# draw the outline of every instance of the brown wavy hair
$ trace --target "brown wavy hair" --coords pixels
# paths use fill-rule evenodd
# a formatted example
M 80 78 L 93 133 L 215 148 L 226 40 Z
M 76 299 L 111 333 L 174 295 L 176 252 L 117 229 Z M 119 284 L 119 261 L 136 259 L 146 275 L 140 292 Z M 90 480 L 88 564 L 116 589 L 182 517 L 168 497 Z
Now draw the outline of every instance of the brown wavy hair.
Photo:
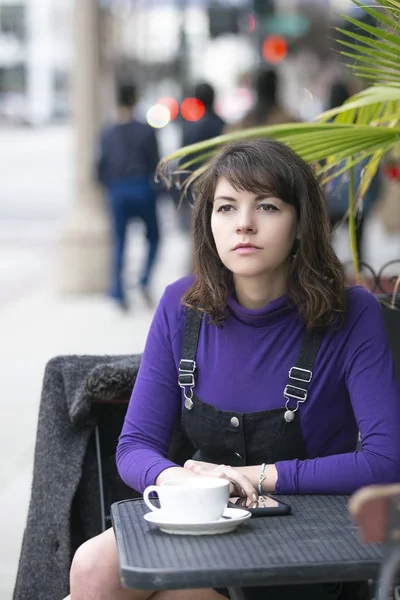
M 194 241 L 194 266 L 196 279 L 183 298 L 184 305 L 197 308 L 210 316 L 213 323 L 220 325 L 225 318 L 227 297 L 234 289 L 233 273 L 227 269 L 219 258 L 211 228 L 211 217 L 216 186 L 219 178 L 224 177 L 236 190 L 245 190 L 257 194 L 269 193 L 294 206 L 297 214 L 299 238 L 293 251 L 291 264 L 286 283 L 288 298 L 297 308 L 308 329 L 324 329 L 338 321 L 343 321 L 346 308 L 346 300 L 343 268 L 332 247 L 330 239 L 330 226 L 325 202 L 322 192 L 310 166 L 285 144 L 276 140 L 259 140 L 234 142 L 227 145 L 214 157 L 197 183 L 193 193 L 194 199 L 192 222 L 192 229 Z

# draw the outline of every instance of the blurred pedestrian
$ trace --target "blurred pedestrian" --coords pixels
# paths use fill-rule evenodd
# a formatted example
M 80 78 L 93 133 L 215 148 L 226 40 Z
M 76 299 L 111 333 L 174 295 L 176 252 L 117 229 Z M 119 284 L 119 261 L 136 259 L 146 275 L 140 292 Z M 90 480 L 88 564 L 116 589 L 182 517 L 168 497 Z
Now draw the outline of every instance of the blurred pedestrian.
M 325 192 L 332 231 L 338 225 L 344 221 L 348 211 L 349 203 L 350 173 L 349 170 L 335 177 L 328 182 L 325 188 Z M 364 257 L 363 244 L 365 226 L 365 222 L 370 210 L 379 197 L 381 188 L 381 176 L 378 168 L 363 199 L 363 203 L 362 212 L 358 213 L 356 227 L 356 239 L 357 253 L 361 263 Z M 331 85 L 329 93 L 328 108 L 332 109 L 343 105 L 346 100 L 350 97 L 350 89 L 344 81 L 338 80 Z M 364 159 L 354 167 L 354 193 L 356 194 L 360 184 L 363 169 L 368 161 Z M 345 160 L 336 167 L 339 172 L 345 165 Z
M 187 122 L 184 127 L 183 134 L 183 144 L 184 146 L 208 140 L 221 134 L 225 124 L 222 118 L 217 115 L 214 108 L 215 92 L 214 88 L 209 84 L 205 82 L 200 82 L 196 84 L 194 94 L 195 98 L 201 102 L 204 107 L 204 115 L 198 121 L 192 122 Z
M 157 195 L 154 180 L 154 175 L 159 159 L 159 153 L 154 128 L 135 119 L 133 113 L 137 98 L 136 87 L 132 84 L 121 84 L 118 90 L 118 101 L 116 121 L 105 127 L 101 133 L 97 173 L 99 182 L 105 187 L 108 197 L 113 226 L 115 246 L 112 273 L 111 295 L 123 309 L 127 309 L 126 289 L 123 280 L 123 271 L 127 229 L 131 220 L 137 218 L 144 222 L 148 246 L 147 255 L 139 281 L 139 288 L 148 304 L 152 305 L 149 287 L 150 280 L 159 244 L 159 228 L 156 205 Z
M 183 129 L 182 146 L 185 146 L 201 142 L 221 135 L 225 125 L 225 121 L 216 114 L 214 107 L 215 91 L 211 85 L 205 82 L 200 82 L 195 85 L 194 96 L 204 106 L 204 114 L 198 121 L 185 123 Z M 189 187 L 180 207 L 181 223 L 182 227 L 186 232 L 190 229 L 192 197 L 190 188 Z M 181 184 L 190 176 L 191 172 L 200 166 L 200 163 L 195 163 L 181 178 Z M 181 161 L 181 165 L 188 161 L 193 159 L 197 155 L 193 154 Z M 176 201 L 181 198 L 176 193 Z
M 249 111 L 239 122 L 229 126 L 226 130 L 226 134 L 237 130 L 260 126 L 294 122 L 295 118 L 283 108 L 278 98 L 280 89 L 280 80 L 278 74 L 273 68 L 266 70 L 262 70 L 257 73 L 255 86 L 256 100 L 254 105 Z

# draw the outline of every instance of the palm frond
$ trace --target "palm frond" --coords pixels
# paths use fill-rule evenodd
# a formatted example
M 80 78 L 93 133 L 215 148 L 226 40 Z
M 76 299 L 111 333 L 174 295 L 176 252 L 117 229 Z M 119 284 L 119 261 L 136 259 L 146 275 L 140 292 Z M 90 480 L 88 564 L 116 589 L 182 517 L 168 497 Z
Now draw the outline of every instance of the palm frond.
M 379 149 L 372 155 L 371 159 L 365 167 L 362 174 L 361 179 L 357 193 L 357 198 L 362 201 L 368 189 L 370 184 L 378 169 L 380 163 L 384 155 L 383 149 Z
M 400 48 L 400 39 L 396 35 L 376 26 L 369 25 L 348 15 L 341 15 L 346 21 L 354 25 L 358 28 L 379 39 L 384 41 L 387 47 L 389 46 L 390 48 L 395 50 Z M 353 31 L 344 31 L 344 33 L 350 37 L 352 37 L 355 35 Z M 367 12 L 367 8 L 363 6 L 362 8 Z M 367 36 L 362 36 L 367 39 Z
M 398 10 L 400 13 L 400 2 L 397 0 L 379 0 L 379 4 L 389 9 L 390 10 Z
M 351 68 L 360 66 L 360 63 L 371 64 L 371 54 L 363 52 L 363 55 L 358 54 L 349 52 L 341 51 L 341 55 L 346 57 L 355 59 L 356 63 L 355 65 L 347 65 Z M 375 56 L 373 58 L 373 64 L 376 66 L 380 66 L 389 70 L 393 70 L 396 74 L 398 71 L 398 65 L 397 61 L 384 59 L 381 54 L 379 58 Z
M 359 284 L 360 282 L 360 274 L 359 261 L 357 249 L 356 234 L 355 202 L 354 185 L 354 167 L 350 167 L 350 171 L 349 194 L 349 218 L 349 232 L 351 252 L 356 275 L 356 283 Z
M 212 152 L 207 152 L 209 153 L 204 153 L 200 156 L 196 156 L 196 157 L 180 165 L 179 168 L 180 171 L 184 171 L 190 169 L 192 172 L 192 167 L 196 164 L 202 163 L 212 157 L 215 154 Z
M 360 42 L 367 47 L 375 48 L 377 51 L 381 51 L 385 54 L 389 52 L 397 56 L 398 56 L 400 52 L 400 48 L 398 45 L 394 45 L 387 43 L 383 36 L 373 38 L 359 34 L 353 31 L 348 31 L 341 28 L 337 28 L 337 31 L 341 33 L 346 37 Z M 358 49 L 360 52 L 364 50 L 364 46 L 358 46 Z M 340 44 L 343 41 L 338 40 Z
M 373 67 L 367 67 L 358 65 L 346 64 L 344 65 L 353 70 L 356 75 L 363 78 L 367 78 L 374 80 L 378 80 L 384 83 L 385 82 L 399 85 L 400 79 L 400 73 L 393 70 L 380 69 Z
M 353 96 L 341 106 L 324 112 L 318 118 L 319 121 L 327 121 L 339 114 L 346 114 L 352 110 L 358 110 L 363 107 L 374 105 L 382 107 L 382 111 L 387 102 L 396 102 L 400 101 L 400 90 L 398 87 L 391 85 L 375 85 Z M 354 121 L 349 119 L 348 123 L 354 123 Z M 354 113 L 350 115 L 353 117 Z
M 338 43 L 343 46 L 350 48 L 356 51 L 355 58 L 359 58 L 361 56 L 371 57 L 373 59 L 384 59 L 392 62 L 397 69 L 398 64 L 395 58 L 397 55 L 390 51 L 382 44 L 383 48 L 379 49 L 374 49 L 374 46 L 361 46 L 358 44 L 353 43 L 346 40 L 338 40 Z
M 244 131 L 238 131 L 180 149 L 161 161 L 159 170 L 164 177 L 168 177 L 166 166 L 170 161 L 187 157 L 188 161 L 182 164 L 182 169 L 190 167 L 191 155 L 195 155 L 196 164 L 209 160 L 221 146 L 231 141 L 247 139 L 268 138 L 279 140 L 293 148 L 302 158 L 311 163 L 318 162 L 330 159 L 331 166 L 337 166 L 345 160 L 355 155 L 363 155 L 355 159 L 358 163 L 366 156 L 371 155 L 381 149 L 386 153 L 400 141 L 400 127 L 373 127 L 366 125 L 345 124 L 317 122 L 318 123 L 293 123 L 281 125 L 254 128 Z M 192 182 L 198 175 L 198 171 L 193 171 Z
M 371 119 L 371 126 L 376 126 L 383 125 L 388 122 L 393 121 L 399 122 L 400 118 L 400 109 L 395 112 L 390 112 L 379 118 L 375 119 Z
M 352 0 L 354 4 L 360 8 L 366 13 L 373 17 L 376 21 L 389 28 L 395 31 L 398 27 L 398 22 L 391 14 L 390 10 L 386 13 L 381 12 L 370 6 L 362 3 L 357 0 Z M 378 33 L 374 35 L 380 35 L 382 29 L 378 28 Z

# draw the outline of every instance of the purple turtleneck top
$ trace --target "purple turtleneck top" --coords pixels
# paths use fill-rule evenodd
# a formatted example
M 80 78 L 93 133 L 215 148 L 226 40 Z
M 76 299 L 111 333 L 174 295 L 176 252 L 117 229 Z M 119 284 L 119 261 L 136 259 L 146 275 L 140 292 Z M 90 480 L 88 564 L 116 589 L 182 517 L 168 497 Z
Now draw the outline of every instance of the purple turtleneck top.
M 295 418 L 299 418 L 309 460 L 287 460 L 276 463 L 278 475 L 276 492 L 286 494 L 349 494 L 367 484 L 400 482 L 400 393 L 379 304 L 373 295 L 361 287 L 349 287 L 347 291 L 347 312 L 344 325 L 339 329 L 331 329 L 325 334 L 315 363 L 307 401 L 300 406 Z M 251 413 L 284 407 L 283 391 L 287 381 L 289 368 L 295 365 L 306 328 L 295 307 L 289 305 L 287 297 L 282 295 L 260 310 L 244 309 L 232 296 L 228 300 L 228 314 L 222 329 L 207 323 L 202 323 L 196 359 L 197 364 L 195 394 L 200 400 L 223 410 Z M 187 276 L 167 287 L 157 309 L 149 332 L 140 367 L 117 448 L 117 466 L 122 479 L 131 487 L 141 492 L 156 479 L 163 470 L 176 465 L 166 458 L 170 437 L 179 412 L 183 406 L 183 394 L 178 384 L 178 367 L 181 356 L 185 318 L 185 310 L 180 299 L 194 280 Z M 358 433 L 361 437 L 361 450 L 355 451 Z

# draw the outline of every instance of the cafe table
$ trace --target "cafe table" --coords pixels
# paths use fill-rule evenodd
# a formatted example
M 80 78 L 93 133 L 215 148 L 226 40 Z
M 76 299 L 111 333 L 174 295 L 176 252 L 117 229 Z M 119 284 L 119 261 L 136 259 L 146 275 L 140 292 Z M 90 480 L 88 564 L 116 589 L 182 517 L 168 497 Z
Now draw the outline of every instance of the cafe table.
M 348 496 L 325 496 L 299 495 L 282 497 L 292 508 L 292 515 L 247 519 L 233 532 L 218 535 L 196 536 L 171 535 L 160 531 L 157 526 L 146 521 L 143 516 L 149 510 L 141 499 L 121 501 L 112 505 L 111 514 L 118 549 L 121 580 L 126 588 L 157 590 L 195 588 L 228 588 L 232 599 L 238 600 L 243 597 L 241 588 L 259 585 L 265 586 L 377 579 L 383 556 L 382 545 L 365 545 L 359 538 L 357 528 L 349 516 L 347 507 Z

